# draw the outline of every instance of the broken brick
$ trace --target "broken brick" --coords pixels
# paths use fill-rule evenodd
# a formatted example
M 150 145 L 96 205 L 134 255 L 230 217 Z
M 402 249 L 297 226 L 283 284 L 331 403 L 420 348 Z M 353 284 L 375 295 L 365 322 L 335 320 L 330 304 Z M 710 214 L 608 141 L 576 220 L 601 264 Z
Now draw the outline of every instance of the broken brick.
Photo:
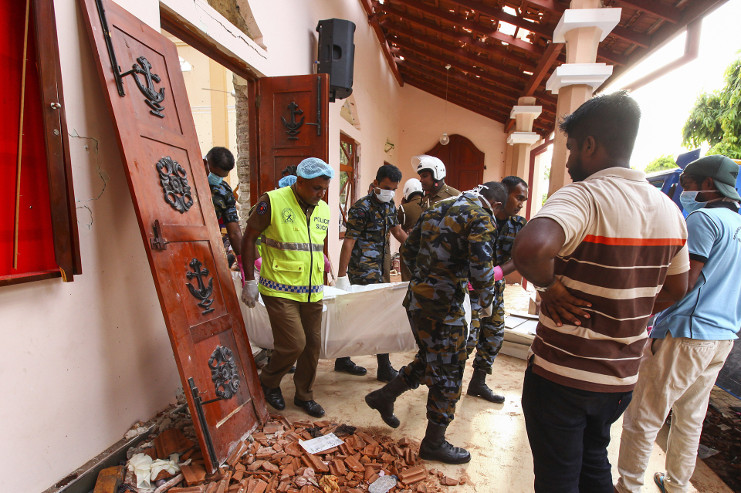
M 124 478 L 124 470 L 123 466 L 115 466 L 102 469 L 98 474 L 93 493 L 117 493 L 118 489 Z
M 206 471 L 203 465 L 196 463 L 192 463 L 189 465 L 185 465 L 181 466 L 181 472 L 183 475 L 186 485 L 191 486 L 195 485 L 204 481 L 206 476 Z
M 427 472 L 424 466 L 420 465 L 404 469 L 399 475 L 399 480 L 406 484 L 412 484 L 419 481 L 423 480 L 427 476 Z

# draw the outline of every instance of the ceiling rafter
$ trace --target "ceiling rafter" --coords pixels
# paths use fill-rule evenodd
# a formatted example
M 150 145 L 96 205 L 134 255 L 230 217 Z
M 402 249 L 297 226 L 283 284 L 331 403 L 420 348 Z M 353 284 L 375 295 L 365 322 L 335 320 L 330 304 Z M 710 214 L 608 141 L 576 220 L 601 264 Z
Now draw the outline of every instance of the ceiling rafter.
M 511 97 L 515 100 L 522 94 L 521 90 L 512 88 L 507 85 L 503 84 L 501 79 L 485 72 L 479 71 L 471 66 L 459 62 L 455 60 L 451 60 L 429 53 L 424 53 L 419 49 L 418 54 L 427 59 L 437 63 L 439 67 L 443 67 L 449 62 L 452 68 L 472 75 L 472 81 L 477 80 L 491 87 L 506 97 Z M 555 97 L 542 92 L 540 95 L 536 95 L 547 110 L 555 114 L 556 106 Z M 426 63 L 430 66 L 427 60 L 421 60 L 417 63 Z M 405 58 L 404 64 L 411 58 Z
M 475 90 L 487 91 L 503 99 L 508 98 L 515 103 L 520 96 L 520 93 L 511 92 L 503 89 L 499 86 L 485 79 L 468 76 L 460 72 L 460 70 L 451 66 L 449 77 L 452 79 L 456 79 L 470 86 Z M 431 72 L 443 78 L 448 75 L 448 71 L 441 65 L 432 65 L 423 60 L 419 61 L 415 59 L 405 59 L 405 60 L 397 62 L 401 68 L 408 65 Z M 554 115 L 556 106 L 554 102 L 545 101 L 544 111 Z M 512 104 L 507 104 L 497 101 L 501 105 L 505 106 L 511 110 Z
M 413 0 L 395 0 L 395 2 L 432 16 L 438 19 L 462 28 L 468 29 L 481 35 L 493 38 L 506 43 L 511 46 L 531 54 L 538 54 L 538 48 L 532 44 L 515 37 L 502 33 L 497 30 L 497 26 L 485 26 L 479 23 L 463 19 L 454 14 L 439 9 L 424 3 Z M 387 3 L 383 5 L 378 4 L 377 8 L 383 9 L 391 6 Z M 400 14 L 410 18 L 409 13 Z
M 501 7 L 489 5 L 477 0 L 449 0 L 450 3 L 464 9 L 469 9 L 481 14 L 486 15 L 500 21 L 506 22 L 515 26 L 540 35 L 549 40 L 552 39 L 553 30 L 541 24 L 534 22 L 530 22 L 521 17 L 516 16 L 505 12 Z
M 363 7 L 366 13 L 368 20 L 374 31 L 383 53 L 396 80 L 399 85 L 403 86 L 404 83 L 395 61 L 391 54 L 389 45 L 377 20 L 373 11 L 373 7 L 370 0 L 360 0 Z
M 462 90 L 469 94 L 477 94 L 492 99 L 492 105 L 502 108 L 502 111 L 510 111 L 512 107 L 511 101 L 514 98 L 505 96 L 496 88 L 491 85 L 477 81 L 472 81 L 461 75 L 454 73 L 448 77 L 448 85 Z M 441 70 L 433 69 L 422 64 L 412 63 L 407 63 L 410 61 L 406 60 L 399 64 L 401 70 L 410 70 L 422 74 L 431 75 L 435 75 L 444 79 L 447 75 L 445 69 Z
M 474 99 L 466 98 L 462 98 L 455 95 L 451 97 L 449 94 L 448 101 L 471 111 L 499 122 L 505 124 L 509 118 L 509 112 L 496 112 L 488 111 L 479 98 Z M 415 74 L 406 73 L 407 81 L 408 84 L 438 97 L 444 100 L 444 91 L 437 87 L 433 82 Z M 553 124 L 549 122 L 540 123 L 537 119 L 532 130 L 541 135 L 548 135 L 552 130 Z
M 650 14 L 663 20 L 676 24 L 680 22 L 681 16 L 681 12 L 679 9 L 655 0 L 617 0 L 617 3 L 637 9 Z
M 436 42 L 437 43 L 427 42 L 425 43 L 440 50 L 452 58 L 457 58 L 465 61 L 473 65 L 482 67 L 494 72 L 508 76 L 515 79 L 506 81 L 514 91 L 523 86 L 517 83 L 517 79 L 521 79 L 524 76 L 522 71 L 505 66 L 501 66 L 494 63 L 490 60 L 472 54 L 463 49 L 457 49 L 448 46 L 444 43 Z M 398 32 L 396 37 L 394 43 L 404 48 L 417 49 L 422 49 L 415 38 L 409 37 Z
M 433 31 L 443 37 L 481 49 L 520 64 L 532 66 L 533 64 L 532 59 L 519 53 L 508 49 L 504 46 L 500 44 L 488 44 L 481 41 L 469 34 L 455 33 L 451 31 L 443 30 L 433 22 L 422 19 L 405 17 L 403 20 L 411 24 L 413 24 L 425 29 Z M 398 21 L 394 20 L 389 16 L 380 21 L 381 25 L 391 31 L 403 29 L 403 25 Z M 396 12 L 392 14 L 401 17 Z M 413 35 L 418 36 L 420 32 Z

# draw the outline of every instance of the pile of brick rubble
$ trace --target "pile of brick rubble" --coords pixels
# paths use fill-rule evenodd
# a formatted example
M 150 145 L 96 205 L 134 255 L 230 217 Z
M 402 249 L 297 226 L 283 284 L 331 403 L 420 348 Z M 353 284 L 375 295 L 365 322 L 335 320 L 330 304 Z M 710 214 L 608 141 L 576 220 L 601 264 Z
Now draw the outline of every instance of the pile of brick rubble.
M 396 440 L 388 436 L 329 421 L 297 421 L 292 423 L 282 416 L 271 415 L 269 422 L 236 447 L 219 470 L 212 474 L 207 474 L 189 414 L 182 408 L 159 423 L 160 432 L 153 438 L 129 449 L 127 467 L 101 473 L 98 483 L 101 492 L 106 492 L 102 483 L 108 481 L 112 492 L 163 493 L 250 493 L 276 492 L 307 493 L 405 492 L 443 492 L 450 486 L 465 484 L 466 478 L 451 478 L 432 468 L 433 463 L 421 461 L 417 455 L 418 444 L 404 438 Z M 345 443 L 312 455 L 299 444 L 299 440 L 308 440 L 333 433 Z M 397 484 L 390 489 L 385 484 Z

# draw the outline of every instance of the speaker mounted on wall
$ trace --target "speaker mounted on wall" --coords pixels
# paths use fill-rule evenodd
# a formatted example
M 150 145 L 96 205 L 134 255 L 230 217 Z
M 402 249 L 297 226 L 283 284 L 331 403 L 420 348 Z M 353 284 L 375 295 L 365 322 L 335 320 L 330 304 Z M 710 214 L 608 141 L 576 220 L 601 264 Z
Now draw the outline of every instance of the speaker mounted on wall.
M 329 101 L 347 98 L 352 93 L 354 57 L 354 32 L 357 26 L 352 22 L 345 19 L 334 19 L 319 20 L 316 30 L 319 34 L 318 47 L 318 73 L 329 73 L 330 85 Z

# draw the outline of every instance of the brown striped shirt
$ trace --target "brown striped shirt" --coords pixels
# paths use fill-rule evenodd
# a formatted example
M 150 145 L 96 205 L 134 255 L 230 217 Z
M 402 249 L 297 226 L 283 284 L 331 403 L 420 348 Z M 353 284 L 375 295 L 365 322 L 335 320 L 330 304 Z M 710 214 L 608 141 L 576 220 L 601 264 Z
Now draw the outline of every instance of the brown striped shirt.
M 559 328 L 549 317 L 541 314 L 535 339 L 531 349 L 535 373 L 562 385 L 595 392 L 623 392 L 632 390 L 636 381 L 641 356 L 646 340 L 646 323 L 651 313 L 656 296 L 662 287 L 666 276 L 680 274 L 690 269 L 686 245 L 687 231 L 683 215 L 671 200 L 647 182 L 643 172 L 625 168 L 608 168 L 592 175 L 584 181 L 567 185 L 552 195 L 536 217 L 553 219 L 563 228 L 566 240 L 554 264 L 555 274 L 574 296 L 590 302 L 593 306 L 586 310 L 592 315 L 579 326 L 565 324 Z

